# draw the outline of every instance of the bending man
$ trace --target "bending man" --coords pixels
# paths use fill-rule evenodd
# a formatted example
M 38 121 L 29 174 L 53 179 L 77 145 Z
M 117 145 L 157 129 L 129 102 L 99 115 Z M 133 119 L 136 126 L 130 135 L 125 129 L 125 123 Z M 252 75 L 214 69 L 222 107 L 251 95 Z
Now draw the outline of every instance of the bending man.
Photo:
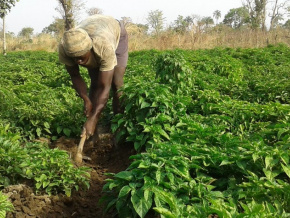
M 59 59 L 61 63 L 65 64 L 66 70 L 70 75 L 74 88 L 77 92 L 84 102 L 84 107 L 87 118 L 82 134 L 86 134 L 88 138 L 94 134 L 100 115 L 108 100 L 111 87 L 113 92 L 113 110 L 114 114 L 121 112 L 120 103 L 119 98 L 121 94 L 118 90 L 122 85 L 128 58 L 128 36 L 123 24 L 110 16 L 98 15 L 93 15 L 84 20 L 75 28 L 69 30 L 64 33 L 62 41 L 59 46 Z M 87 87 L 83 79 L 80 74 L 79 65 L 87 68 L 91 81 L 89 95 L 87 95 Z

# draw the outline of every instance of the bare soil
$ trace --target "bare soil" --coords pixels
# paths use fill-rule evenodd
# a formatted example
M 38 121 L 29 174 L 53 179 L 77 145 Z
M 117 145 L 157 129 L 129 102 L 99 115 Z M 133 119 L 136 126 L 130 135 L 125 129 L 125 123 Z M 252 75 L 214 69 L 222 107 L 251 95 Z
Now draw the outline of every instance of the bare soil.
M 102 188 L 105 183 L 107 176 L 103 175 L 107 172 L 117 173 L 124 170 L 129 166 L 130 162 L 129 157 L 135 153 L 133 146 L 129 144 L 123 144 L 116 148 L 113 144 L 113 137 L 108 128 L 98 127 L 99 133 L 99 139 L 96 147 L 91 143 L 89 141 L 85 143 L 83 154 L 92 160 L 84 160 L 82 165 L 90 167 L 92 169 L 91 173 L 90 186 L 89 190 L 74 192 L 70 198 L 62 194 L 54 196 L 42 195 L 36 194 L 33 188 L 27 185 L 22 185 L 10 186 L 3 190 L 9 197 L 15 208 L 14 212 L 8 213 L 7 218 L 24 218 L 28 217 L 51 218 L 73 217 L 96 218 L 109 218 L 114 216 L 111 214 L 104 215 L 102 206 L 98 203 L 102 195 Z M 78 144 L 80 139 L 73 139 L 62 138 L 51 144 L 52 148 L 59 148 L 67 151 L 73 159 L 73 158 L 76 153 Z

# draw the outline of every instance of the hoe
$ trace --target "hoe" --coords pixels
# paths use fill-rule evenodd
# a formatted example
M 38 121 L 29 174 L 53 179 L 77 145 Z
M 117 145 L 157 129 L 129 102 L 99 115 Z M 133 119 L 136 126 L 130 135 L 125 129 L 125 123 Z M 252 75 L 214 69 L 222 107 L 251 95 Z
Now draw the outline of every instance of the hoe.
M 75 162 L 78 164 L 82 163 L 83 156 L 82 154 L 83 148 L 86 138 L 86 133 L 84 132 L 79 143 L 76 155 L 75 156 Z
M 84 131 L 79 143 L 76 155 L 75 154 L 75 159 L 74 159 L 77 164 L 81 164 L 83 159 L 87 160 L 91 160 L 91 158 L 86 156 L 83 156 L 82 153 L 85 141 L 86 141 L 86 132 Z M 94 142 L 97 142 L 99 140 L 99 136 L 97 130 L 96 128 L 95 133 L 92 138 L 93 143 Z

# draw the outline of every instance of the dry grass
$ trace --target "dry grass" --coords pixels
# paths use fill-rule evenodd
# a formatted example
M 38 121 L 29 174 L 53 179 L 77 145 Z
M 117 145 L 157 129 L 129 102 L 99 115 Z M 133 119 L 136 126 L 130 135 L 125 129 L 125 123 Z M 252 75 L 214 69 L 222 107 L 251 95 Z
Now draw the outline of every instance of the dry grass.
M 40 35 L 31 39 L 28 39 L 19 37 L 15 38 L 7 38 L 6 43 L 8 52 L 13 51 L 23 51 L 30 50 L 37 51 L 41 50 L 46 51 L 53 52 L 57 51 L 58 39 L 48 34 L 42 34 Z M 1 45 L 1 53 L 3 49 Z
M 270 44 L 277 44 L 282 43 L 290 45 L 290 31 L 282 29 L 270 32 L 254 31 L 250 30 L 238 31 L 225 31 L 205 33 L 200 33 L 188 32 L 187 34 L 167 33 L 163 33 L 158 37 L 146 36 L 139 34 L 130 34 L 130 50 L 132 51 L 139 50 L 156 49 L 160 50 L 182 48 L 180 49 L 209 49 L 217 47 L 245 48 L 249 48 L 264 47 Z
M 153 49 L 162 50 L 181 48 L 182 49 L 210 49 L 216 47 L 247 48 L 264 47 L 270 44 L 276 45 L 274 44 L 282 43 L 290 45 L 290 30 L 278 29 L 274 31 L 268 32 L 248 30 L 241 30 L 237 31 L 231 30 L 217 30 L 213 29 L 211 32 L 205 33 L 199 33 L 195 31 L 189 32 L 185 34 L 180 34 L 167 31 L 163 33 L 158 37 L 144 34 L 135 25 L 127 27 L 127 29 L 129 36 L 129 50 L 133 51 Z M 42 50 L 52 52 L 56 52 L 59 41 L 59 38 L 46 34 L 42 34 L 31 39 L 13 38 L 7 39 L 7 51 L 34 50 Z M 2 53 L 2 45 L 0 51 Z

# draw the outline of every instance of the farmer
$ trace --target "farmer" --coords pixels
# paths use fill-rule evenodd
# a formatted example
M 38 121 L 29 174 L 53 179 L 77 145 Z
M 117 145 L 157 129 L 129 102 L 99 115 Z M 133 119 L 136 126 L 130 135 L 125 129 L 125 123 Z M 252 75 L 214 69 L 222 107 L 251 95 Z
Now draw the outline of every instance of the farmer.
M 59 46 L 59 61 L 64 64 L 67 71 L 70 75 L 74 88 L 78 94 L 84 101 L 84 110 L 87 120 L 84 125 L 82 135 L 85 134 L 87 138 L 93 135 L 97 135 L 97 125 L 100 115 L 108 100 L 111 87 L 113 94 L 113 112 L 116 114 L 121 112 L 120 102 L 119 98 L 122 92 L 117 92 L 123 84 L 123 79 L 127 65 L 128 55 L 128 36 L 123 23 L 109 16 L 99 15 L 93 15 L 84 20 L 75 28 L 69 30 L 64 33 L 63 38 Z M 79 65 L 87 68 L 91 81 L 89 95 L 87 93 L 87 88 L 85 83 L 80 74 Z

